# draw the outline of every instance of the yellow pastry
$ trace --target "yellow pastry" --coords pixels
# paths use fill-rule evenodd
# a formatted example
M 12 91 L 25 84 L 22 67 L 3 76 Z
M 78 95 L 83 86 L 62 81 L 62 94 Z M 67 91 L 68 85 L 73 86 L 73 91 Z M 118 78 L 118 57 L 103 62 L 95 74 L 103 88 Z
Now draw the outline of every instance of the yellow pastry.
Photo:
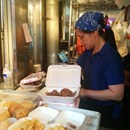
M 20 106 L 16 108 L 13 114 L 14 117 L 18 119 L 24 117 L 26 117 L 30 111 L 27 109 L 21 106 Z
M 29 111 L 33 110 L 36 106 L 34 103 L 27 101 L 23 102 L 21 104 L 22 108 L 23 107 L 29 110 Z
M 9 118 L 10 116 L 10 114 L 8 110 L 8 107 L 2 106 L 0 106 L 0 122 Z
M 13 115 L 14 112 L 20 105 L 21 104 L 14 102 L 13 101 L 9 107 L 9 109 L 8 109 L 11 115 Z
M 11 121 L 10 123 L 9 119 L 5 120 L 0 122 L 0 130 L 7 130 L 8 128 L 11 124 Z

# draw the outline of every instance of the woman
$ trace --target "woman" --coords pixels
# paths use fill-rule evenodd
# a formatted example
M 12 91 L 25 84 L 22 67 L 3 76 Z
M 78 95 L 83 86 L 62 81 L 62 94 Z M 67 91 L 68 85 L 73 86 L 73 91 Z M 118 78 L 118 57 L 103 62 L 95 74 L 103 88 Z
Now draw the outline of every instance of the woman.
M 83 85 L 80 91 L 79 95 L 81 98 L 79 107 L 85 109 L 93 110 L 97 111 L 101 113 L 101 126 L 104 127 L 112 128 L 117 129 L 121 110 L 121 101 L 123 97 L 124 93 L 124 77 L 122 60 L 119 54 L 115 48 L 113 47 L 113 43 L 111 43 L 111 39 L 106 36 L 108 29 L 105 24 L 104 18 L 102 13 L 96 12 L 87 12 L 84 14 L 77 20 L 75 28 L 76 28 L 76 34 L 79 38 L 80 36 L 80 41 L 84 46 L 86 49 L 80 57 L 78 58 L 77 63 L 78 64 L 82 67 L 83 71 L 84 78 Z

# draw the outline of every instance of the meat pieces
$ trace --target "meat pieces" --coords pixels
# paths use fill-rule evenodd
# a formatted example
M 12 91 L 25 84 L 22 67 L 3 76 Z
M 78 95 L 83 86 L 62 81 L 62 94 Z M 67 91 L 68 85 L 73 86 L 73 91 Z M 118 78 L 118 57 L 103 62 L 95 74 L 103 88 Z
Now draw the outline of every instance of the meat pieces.
M 49 92 L 45 93 L 49 96 L 58 96 L 69 97 L 73 97 L 74 96 L 76 92 L 71 91 L 70 89 L 65 88 L 63 89 L 59 92 L 55 89 L 51 92 Z
M 53 92 L 47 92 L 45 93 L 49 96 L 60 96 L 60 93 L 56 90 L 51 91 Z
M 60 91 L 60 95 L 64 97 L 73 97 L 75 93 L 74 91 L 74 93 L 70 90 L 66 88 L 65 88 Z

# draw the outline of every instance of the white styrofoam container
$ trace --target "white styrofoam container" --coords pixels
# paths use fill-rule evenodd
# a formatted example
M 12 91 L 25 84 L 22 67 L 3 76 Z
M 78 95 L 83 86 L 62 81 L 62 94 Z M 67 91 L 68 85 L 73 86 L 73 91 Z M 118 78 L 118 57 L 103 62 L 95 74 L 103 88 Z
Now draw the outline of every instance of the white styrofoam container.
M 21 89 L 28 90 L 34 90 L 39 87 L 42 86 L 42 85 L 45 80 L 45 78 L 43 78 L 47 75 L 46 74 L 43 70 L 42 72 L 39 72 L 28 75 L 28 76 L 21 80 L 19 85 L 23 88 Z M 32 83 L 37 81 L 41 81 L 41 83 L 37 85 L 29 84 L 25 84 L 28 83 Z
M 70 123 L 74 125 L 75 126 L 77 127 L 74 129 L 79 130 L 85 119 L 85 115 L 81 113 L 71 111 L 67 110 L 65 110 L 63 111 L 59 114 L 55 120 L 55 123 L 61 124 L 66 127 L 70 127 L 71 129 L 73 128 L 69 126 L 68 123 Z
M 47 106 L 58 110 L 62 112 L 63 111 L 67 111 L 65 110 L 69 111 L 81 113 L 85 115 L 85 119 L 83 123 L 80 128 L 80 130 L 99 130 L 100 122 L 101 114 L 99 112 L 83 109 L 71 107 L 69 107 L 58 105 L 47 104 L 49 105 Z
M 33 118 L 35 118 L 39 120 L 44 123 L 46 123 L 53 120 L 59 113 L 59 111 L 55 109 L 47 107 L 41 106 L 38 107 L 29 113 L 28 117 Z
M 77 96 L 78 96 L 79 90 L 79 88 L 69 88 L 71 91 L 76 92 L 74 96 L 73 97 L 69 97 L 55 96 L 50 96 L 46 95 L 46 92 L 50 92 L 54 90 L 55 89 L 58 91 L 59 91 L 63 88 L 51 88 L 46 87 L 44 88 L 39 92 L 39 96 L 41 96 L 41 99 L 42 97 L 44 103 L 48 103 L 46 102 L 50 103 L 54 103 L 52 102 L 57 103 L 63 103 L 72 104 Z
M 68 103 L 73 103 L 76 97 L 78 96 L 79 92 L 81 76 L 81 67 L 77 65 L 50 65 L 48 68 L 46 79 L 45 85 L 47 86 L 45 87 L 40 91 L 37 93 L 40 95 L 44 102 L 51 102 Z M 54 90 L 55 88 L 58 92 L 59 91 L 64 88 L 67 88 L 74 92 L 76 92 L 74 96 L 73 97 L 69 97 L 53 96 L 49 96 L 45 93 L 47 92 L 50 92 Z

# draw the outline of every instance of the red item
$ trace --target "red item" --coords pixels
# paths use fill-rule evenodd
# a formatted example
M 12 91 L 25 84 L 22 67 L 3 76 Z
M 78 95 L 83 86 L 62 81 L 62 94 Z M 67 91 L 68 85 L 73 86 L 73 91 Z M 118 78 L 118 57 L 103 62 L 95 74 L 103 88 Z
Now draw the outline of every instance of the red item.
M 85 47 L 81 44 L 80 39 L 81 38 L 77 37 L 76 46 L 76 52 L 77 52 L 79 56 L 85 51 Z
M 127 39 L 130 39 L 130 34 L 127 34 Z

